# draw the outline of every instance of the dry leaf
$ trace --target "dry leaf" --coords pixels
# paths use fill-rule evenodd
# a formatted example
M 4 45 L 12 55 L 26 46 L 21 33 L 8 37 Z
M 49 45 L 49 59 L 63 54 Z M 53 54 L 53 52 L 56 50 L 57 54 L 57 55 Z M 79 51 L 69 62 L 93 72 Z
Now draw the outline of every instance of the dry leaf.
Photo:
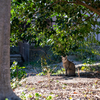
M 72 94 L 77 94 L 77 92 L 75 92 Z
M 42 81 L 38 81 L 38 83 L 44 82 Z

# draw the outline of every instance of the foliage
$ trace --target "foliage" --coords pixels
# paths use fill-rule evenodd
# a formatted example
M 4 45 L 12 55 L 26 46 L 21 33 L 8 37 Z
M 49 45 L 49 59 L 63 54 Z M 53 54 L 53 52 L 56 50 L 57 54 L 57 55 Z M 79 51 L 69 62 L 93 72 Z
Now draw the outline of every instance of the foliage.
M 95 66 L 91 66 L 92 65 L 94 64 L 94 61 L 92 59 L 89 58 L 84 60 L 84 63 L 83 63 L 84 65 L 81 67 L 81 70 L 85 70 L 85 71 L 95 71 Z M 90 65 L 90 66 L 89 66 Z
M 88 43 L 84 42 L 86 43 L 82 42 L 82 46 L 80 43 L 80 47 L 76 50 L 78 51 L 68 53 L 71 54 L 76 55 L 79 60 L 81 61 L 87 58 L 89 58 L 93 60 L 96 60 L 97 62 L 96 55 L 100 55 L 99 50 L 100 49 L 95 46 L 99 44 L 96 44 L 92 45 L 91 41 L 90 43 L 86 42 Z
M 53 54 L 52 49 L 51 51 L 51 47 L 47 52 L 46 50 L 46 53 L 42 55 L 38 55 L 40 56 L 38 60 L 34 60 L 29 62 L 25 62 L 24 65 L 25 66 L 32 65 L 33 69 L 35 67 L 41 67 L 41 63 L 42 65 L 41 61 L 44 63 L 44 59 L 46 60 L 47 65 L 55 64 L 61 62 L 61 56 Z M 42 61 L 42 60 L 43 60 L 43 61 Z
M 36 75 L 47 75 L 49 80 L 51 74 L 52 75 L 57 75 L 64 74 L 65 70 L 66 69 L 62 68 L 59 70 L 57 70 L 57 67 L 59 66 L 55 65 L 50 64 L 52 65 L 48 65 L 48 64 L 45 58 L 41 58 L 41 62 L 42 72 L 41 72 L 38 74 Z
M 47 66 L 48 70 L 46 70 L 45 69 L 43 70 L 44 71 L 36 75 L 49 75 L 50 74 L 50 75 L 60 75 L 65 73 L 65 69 L 64 68 L 61 68 L 60 70 L 57 70 L 57 71 L 53 71 L 56 67 L 53 68 L 53 69 L 50 68 L 50 66 Z M 48 67 L 49 67 L 49 68 Z
M 12 80 L 14 78 L 22 79 L 20 78 L 25 77 L 26 73 L 23 69 L 25 69 L 25 67 L 19 67 L 21 66 L 17 65 L 17 62 L 15 60 L 10 68 L 10 70 L 11 74 L 10 72 Z
M 45 58 L 41 58 L 41 65 L 43 72 L 42 72 L 37 75 L 48 75 L 49 78 L 52 72 L 53 74 L 54 69 L 58 66 L 54 66 L 52 70 L 52 66 L 48 65 L 48 64 Z
M 11 88 L 14 89 L 18 87 L 19 86 L 21 86 L 21 84 L 20 84 L 18 79 L 14 78 L 11 80 Z
M 26 97 L 24 92 L 22 92 L 22 95 L 21 93 L 20 97 L 22 100 L 26 100 Z
M 85 7 L 84 6 L 82 0 L 80 0 L 80 2 L 74 1 L 76 0 L 64 0 L 60 1 L 52 0 L 12 0 L 11 7 L 11 36 L 10 41 L 11 39 L 11 44 L 14 45 L 19 41 L 26 41 L 30 42 L 35 41 L 38 45 L 38 43 L 42 46 L 46 45 L 50 45 L 51 46 L 54 53 L 58 55 L 63 55 L 63 56 L 69 53 L 69 51 L 75 51 L 80 47 L 80 43 L 83 42 L 84 38 L 88 36 L 91 32 L 93 35 L 94 31 L 93 28 L 97 25 L 99 25 L 99 22 L 97 22 L 98 16 L 91 11 Z M 85 4 L 91 4 L 91 7 L 96 7 L 95 4 L 96 4 L 98 8 L 98 1 L 95 2 L 92 0 L 93 2 L 87 2 L 87 0 L 84 0 Z M 56 24 L 52 26 L 51 23 L 53 21 L 53 17 L 56 17 L 55 23 Z M 99 34 L 99 28 L 95 28 L 95 33 Z M 70 3 L 73 1 L 75 3 Z M 80 3 L 81 2 L 82 2 L 81 5 Z
M 51 96 L 49 96 L 45 99 L 48 100 L 53 100 L 53 97 Z
M 41 97 L 41 94 L 37 93 L 35 93 L 36 100 L 39 100 L 39 97 Z
M 88 58 L 83 61 L 83 62 L 87 64 L 94 64 L 96 62 L 94 61 L 90 58 Z
M 14 89 L 21 85 L 19 82 L 19 80 L 20 80 L 27 75 L 26 74 L 26 73 L 23 69 L 26 67 L 19 67 L 21 66 L 17 65 L 17 62 L 15 60 L 10 68 L 11 81 L 11 85 L 12 89 Z
M 47 51 L 46 56 L 41 56 L 47 60 L 45 61 L 49 64 L 47 65 L 54 64 L 61 62 L 61 56 L 59 55 L 54 54 L 52 50 L 52 48 L 51 48 Z
M 40 59 L 37 61 L 35 61 L 25 62 L 24 65 L 25 66 L 31 65 L 33 67 L 40 67 L 41 66 L 41 62 Z
M 65 74 L 65 69 L 63 68 L 59 69 L 61 70 L 57 70 L 57 71 L 52 73 L 52 75 L 56 75 Z
M 32 98 L 32 94 L 29 94 L 28 97 L 31 98 Z
M 39 99 L 41 96 L 41 94 L 37 93 L 35 93 L 35 95 L 36 99 L 34 100 L 39 100 Z M 47 95 L 46 100 L 53 100 L 53 97 L 52 96 L 48 96 Z
M 9 100 L 7 97 L 5 100 Z

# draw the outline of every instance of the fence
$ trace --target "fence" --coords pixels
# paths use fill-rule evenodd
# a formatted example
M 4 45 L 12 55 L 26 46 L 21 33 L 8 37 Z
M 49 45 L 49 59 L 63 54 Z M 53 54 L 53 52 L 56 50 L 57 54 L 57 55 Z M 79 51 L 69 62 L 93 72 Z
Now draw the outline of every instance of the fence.
M 19 46 L 19 51 L 21 55 L 25 62 L 28 62 L 35 61 L 39 60 L 41 56 L 46 56 L 47 53 L 50 48 L 49 46 L 46 46 L 42 48 L 43 47 L 35 47 L 26 43 L 19 42 L 18 44 Z

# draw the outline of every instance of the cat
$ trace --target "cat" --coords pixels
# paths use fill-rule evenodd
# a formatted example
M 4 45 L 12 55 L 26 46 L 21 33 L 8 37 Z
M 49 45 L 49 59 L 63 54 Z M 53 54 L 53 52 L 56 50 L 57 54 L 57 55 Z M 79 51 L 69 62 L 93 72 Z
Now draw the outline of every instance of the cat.
M 76 76 L 75 71 L 75 64 L 68 60 L 66 55 L 65 57 L 62 56 L 60 57 L 62 57 L 63 67 L 65 68 L 66 74 L 65 72 L 66 76 Z

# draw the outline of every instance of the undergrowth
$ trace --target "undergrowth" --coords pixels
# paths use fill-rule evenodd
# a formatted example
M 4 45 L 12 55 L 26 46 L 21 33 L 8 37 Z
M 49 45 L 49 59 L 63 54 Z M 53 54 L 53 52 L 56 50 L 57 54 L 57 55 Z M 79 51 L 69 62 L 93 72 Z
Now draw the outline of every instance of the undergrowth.
M 10 68 L 10 72 L 11 80 L 11 85 L 12 89 L 17 88 L 15 87 L 22 85 L 18 83 L 20 82 L 19 81 L 23 78 L 25 78 L 26 74 L 27 75 L 25 71 L 24 72 L 25 67 L 23 66 L 24 67 L 20 67 L 16 61 L 14 61 Z
M 13 63 L 10 69 L 11 69 L 11 83 L 12 89 L 14 89 L 19 86 L 21 86 L 21 84 L 19 84 L 19 80 L 20 80 L 26 76 L 26 72 L 22 69 L 25 69 L 25 67 L 21 67 L 18 65 L 17 64 L 16 60 L 14 63 L 13 61 Z M 58 70 L 55 69 L 59 66 L 55 65 L 54 66 L 52 65 L 48 65 L 48 64 L 45 58 L 41 58 L 41 62 L 42 72 L 36 75 L 47 75 L 48 77 L 48 86 L 50 87 L 51 82 L 50 84 L 51 79 L 50 81 L 50 75 L 57 75 L 64 74 L 65 73 L 65 69 L 63 68 L 62 68 Z M 24 92 L 22 92 L 20 96 L 21 99 L 23 100 L 27 100 L 28 97 L 30 100 L 39 100 L 39 98 L 43 97 L 42 94 L 38 93 L 35 93 L 34 95 L 30 93 L 26 98 L 26 96 Z M 93 67 L 95 66 L 91 67 L 86 64 L 92 64 L 90 65 L 94 64 L 94 61 L 89 58 L 84 60 L 84 64 L 81 68 L 81 70 L 90 71 L 90 70 L 95 71 L 95 67 Z M 46 97 L 45 98 L 44 96 L 45 100 L 53 100 L 53 97 L 50 95 Z M 31 91 L 35 89 L 35 87 L 31 87 L 33 88 L 29 88 L 28 91 Z M 68 99 L 70 100 L 73 98 L 71 97 Z

